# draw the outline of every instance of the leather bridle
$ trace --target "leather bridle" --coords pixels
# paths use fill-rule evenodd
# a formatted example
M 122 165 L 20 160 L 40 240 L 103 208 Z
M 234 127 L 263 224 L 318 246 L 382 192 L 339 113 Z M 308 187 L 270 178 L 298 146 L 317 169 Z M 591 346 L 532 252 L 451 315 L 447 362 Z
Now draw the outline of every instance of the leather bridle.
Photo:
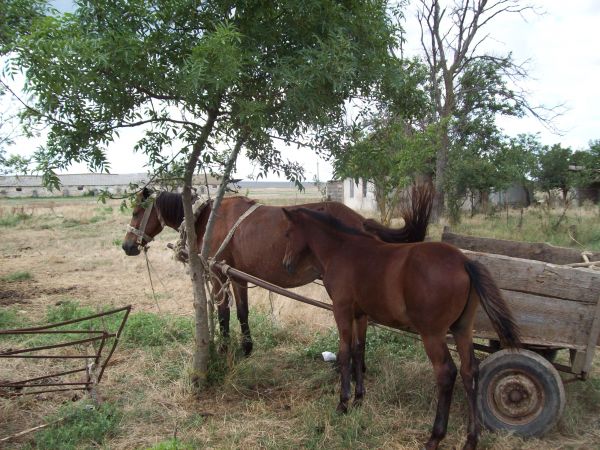
M 147 199 L 152 201 L 149 206 L 145 208 L 143 217 L 140 223 L 139 228 L 132 227 L 131 225 L 127 225 L 126 231 L 133 234 L 136 236 L 136 244 L 143 247 L 152 241 L 154 237 L 151 237 L 145 233 L 145 230 L 151 214 L 153 208 L 156 208 L 156 213 L 157 217 L 160 222 L 162 227 L 164 228 L 165 224 L 164 220 L 161 214 L 159 209 L 155 207 L 155 203 L 161 193 L 157 194 L 158 195 L 153 194 Z M 145 244 L 143 243 L 145 240 Z

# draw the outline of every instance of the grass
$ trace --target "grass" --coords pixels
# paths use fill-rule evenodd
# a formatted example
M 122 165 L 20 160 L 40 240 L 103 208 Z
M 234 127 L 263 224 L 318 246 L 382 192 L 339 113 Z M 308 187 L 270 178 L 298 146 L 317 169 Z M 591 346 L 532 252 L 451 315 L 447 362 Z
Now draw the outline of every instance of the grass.
M 98 406 L 84 403 L 82 404 L 69 405 L 60 409 L 58 413 L 49 422 L 60 419 L 61 421 L 40 432 L 36 433 L 32 448 L 39 449 L 68 450 L 105 446 L 108 439 L 118 433 L 121 419 L 121 413 L 116 405 L 109 403 L 104 403 Z
M 315 319 L 318 314 L 293 304 L 285 312 L 275 303 L 276 320 L 258 303 L 260 296 L 252 289 L 250 322 L 255 350 L 249 358 L 241 353 L 239 325 L 232 310 L 231 337 L 228 353 L 220 353 L 214 345 L 209 369 L 209 386 L 197 394 L 189 382 L 193 348 L 193 307 L 181 297 L 189 294 L 187 274 L 156 244 L 151 252 L 152 262 L 166 287 L 157 282 L 163 314 L 156 313 L 154 301 L 147 296 L 148 286 L 144 286 L 144 259 L 124 257 L 118 248 L 122 226 L 117 232 L 111 214 L 125 225 L 130 219 L 130 210 L 121 216 L 114 201 L 112 211 L 105 210 L 93 199 L 59 200 L 52 214 L 40 214 L 40 202 L 31 218 L 22 220 L 16 230 L 5 228 L 1 231 L 10 248 L 2 251 L 3 273 L 30 272 L 41 287 L 78 286 L 64 299 L 65 293 L 32 297 L 31 303 L 0 307 L 0 329 L 67 320 L 97 312 L 105 305 L 133 303 L 135 307 L 98 391 L 108 406 L 107 411 L 82 411 L 83 405 L 71 402 L 72 393 L 14 399 L 0 397 L 0 437 L 67 415 L 73 419 L 11 442 L 7 448 L 89 448 L 122 449 L 261 448 L 273 449 L 420 448 L 429 435 L 435 412 L 436 390 L 431 368 L 419 341 L 384 330 L 369 327 L 367 343 L 366 397 L 362 409 L 351 409 L 346 417 L 335 414 L 339 393 L 339 378 L 335 364 L 322 361 L 321 351 L 337 352 L 337 331 L 326 327 L 331 318 Z M 600 407 L 600 369 L 597 361 L 587 382 L 567 383 L 567 409 L 557 428 L 542 440 L 524 440 L 510 435 L 482 432 L 480 449 L 521 449 L 598 448 Z M 577 245 L 568 237 L 568 226 L 576 225 L 576 239 L 587 247 L 597 239 L 598 209 L 569 210 L 567 221 L 547 236 L 542 229 L 542 219 L 549 230 L 558 218 L 541 216 L 534 210 L 526 211 L 521 224 L 519 211 L 509 211 L 508 222 L 504 213 L 464 219 L 460 227 L 474 234 Z M 442 448 L 460 448 L 464 441 L 467 408 L 460 377 L 455 388 L 447 437 L 442 444 Z M 35 242 L 40 251 L 17 257 L 19 247 Z M 93 326 L 114 328 L 117 319 L 93 322 Z M 160 234 L 158 241 L 171 240 L 172 230 Z M 95 215 L 109 218 L 85 227 Z M 20 284 L 1 286 L 16 291 Z M 9 345 L 0 344 L 0 348 L 15 347 L 13 340 Z M 71 221 L 72 227 L 62 226 L 63 221 Z M 43 232 L 44 225 L 51 227 L 52 232 Z M 109 260 L 110 266 L 97 263 Z
M 190 317 L 177 317 L 170 315 L 162 315 L 146 312 L 132 312 L 129 317 L 121 337 L 120 346 L 126 348 L 145 348 L 166 346 L 174 343 L 183 344 L 189 344 L 193 339 L 193 323 Z M 66 299 L 47 309 L 45 322 L 49 324 L 58 323 L 93 315 L 98 312 L 89 307 L 81 306 L 77 301 Z M 123 313 L 97 318 L 59 327 L 53 330 L 106 330 L 113 333 L 117 331 L 123 317 Z M 75 339 L 73 334 L 45 334 L 14 336 L 6 338 L 23 346 L 34 346 L 49 345 L 69 341 Z M 26 326 L 26 322 L 12 309 L 0 309 L 0 329 L 6 329 Z
M 563 217 L 561 210 L 549 210 L 539 206 L 529 208 L 525 210 L 509 210 L 486 215 L 480 214 L 470 217 L 463 217 L 461 223 L 452 227 L 452 231 L 457 233 L 485 237 L 531 242 L 546 242 L 557 246 L 574 247 L 594 251 L 600 250 L 600 228 L 597 224 L 600 220 L 600 208 L 596 206 L 588 206 L 584 208 L 569 209 Z
M 14 227 L 23 223 L 31 219 L 31 215 L 24 213 L 18 213 L 16 214 L 0 215 L 0 227 Z
M 30 272 L 24 271 L 17 271 L 0 277 L 0 280 L 6 282 L 10 283 L 22 281 L 31 280 L 33 277 Z

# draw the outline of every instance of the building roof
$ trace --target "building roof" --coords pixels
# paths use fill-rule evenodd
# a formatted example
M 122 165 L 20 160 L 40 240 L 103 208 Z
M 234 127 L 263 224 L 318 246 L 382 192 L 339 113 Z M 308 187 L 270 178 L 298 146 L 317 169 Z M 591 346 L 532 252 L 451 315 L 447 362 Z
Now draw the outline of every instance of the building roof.
M 58 175 L 61 186 L 126 186 L 131 183 L 144 184 L 149 181 L 148 175 L 144 173 L 120 174 L 92 173 L 87 173 L 83 174 L 66 174 Z M 0 187 L 4 188 L 9 187 L 20 187 L 43 188 L 41 176 L 20 175 L 18 176 L 0 176 Z M 207 185 L 215 186 L 220 184 L 220 178 L 209 175 L 198 174 L 193 176 L 193 185 Z
M 66 174 L 58 175 L 61 185 L 66 186 L 84 186 L 88 185 L 97 186 L 117 186 L 128 185 L 131 183 L 145 183 L 148 179 L 148 175 L 143 173 L 127 174 L 86 173 L 88 174 Z M 21 176 L 0 176 L 0 187 L 42 187 L 42 176 L 19 175 Z

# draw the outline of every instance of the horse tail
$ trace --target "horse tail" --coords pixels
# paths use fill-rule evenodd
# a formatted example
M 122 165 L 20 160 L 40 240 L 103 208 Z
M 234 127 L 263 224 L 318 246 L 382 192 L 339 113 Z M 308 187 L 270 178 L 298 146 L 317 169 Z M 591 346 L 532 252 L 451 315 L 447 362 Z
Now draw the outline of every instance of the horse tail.
M 401 209 L 401 214 L 405 223 L 403 227 L 398 229 L 389 228 L 384 226 L 372 219 L 368 219 L 363 222 L 363 226 L 367 232 L 374 234 L 384 241 L 392 243 L 401 243 L 420 242 L 424 240 L 426 235 L 432 208 L 434 193 L 434 189 L 430 183 L 424 183 L 419 185 L 413 185 L 411 191 L 410 198 L 410 202 L 403 202 Z
M 477 261 L 467 260 L 465 263 L 465 268 L 471 280 L 472 285 L 475 289 L 480 298 L 481 303 L 504 347 L 515 348 L 521 346 L 520 331 L 510 310 L 498 287 L 494 281 L 489 271 L 484 265 Z

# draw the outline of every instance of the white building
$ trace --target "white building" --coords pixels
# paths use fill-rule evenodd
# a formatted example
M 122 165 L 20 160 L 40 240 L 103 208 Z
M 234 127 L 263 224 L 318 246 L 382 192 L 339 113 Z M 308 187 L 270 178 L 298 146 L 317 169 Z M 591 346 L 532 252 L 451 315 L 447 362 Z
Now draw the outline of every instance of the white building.
M 343 203 L 350 208 L 360 211 L 365 211 L 374 212 L 378 211 L 375 195 L 374 183 L 360 178 L 357 184 L 353 179 L 345 179 L 343 182 Z
M 42 177 L 25 175 L 19 176 L 0 176 L 0 197 L 38 197 L 61 196 L 72 196 L 95 195 L 104 189 L 112 194 L 120 195 L 130 190 L 130 185 L 134 184 L 139 186 L 147 184 L 149 179 L 148 175 L 144 173 L 124 174 L 89 173 L 85 174 L 70 174 L 58 175 L 60 182 L 60 189 L 51 191 L 42 185 Z M 202 193 L 206 193 L 206 184 L 211 193 L 216 192 L 220 181 L 212 176 L 195 175 L 192 182 Z

